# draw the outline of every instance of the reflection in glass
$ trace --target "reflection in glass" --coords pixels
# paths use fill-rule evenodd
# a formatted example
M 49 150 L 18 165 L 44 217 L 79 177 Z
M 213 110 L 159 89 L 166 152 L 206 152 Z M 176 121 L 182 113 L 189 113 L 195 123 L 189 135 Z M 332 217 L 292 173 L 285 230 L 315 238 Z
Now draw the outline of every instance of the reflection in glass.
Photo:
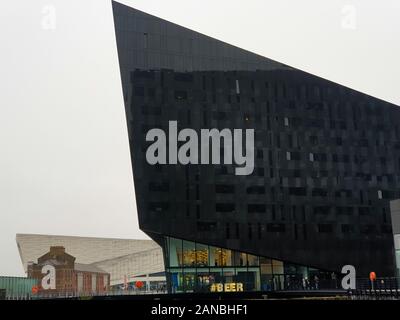
M 259 260 L 258 256 L 253 255 L 249 254 L 247 256 L 248 266 L 258 266 L 259 264 Z
M 209 292 L 210 290 L 210 285 L 214 283 L 214 278 L 211 276 L 208 268 L 199 268 L 201 269 L 197 269 L 197 287 L 196 291 L 201 292 Z
M 193 268 L 186 268 L 188 269 L 184 269 L 184 273 L 183 282 L 185 292 L 192 292 L 195 290 L 196 278 L 196 270 Z
M 169 266 L 174 267 L 182 266 L 182 240 L 177 239 L 173 238 L 169 238 Z
M 224 283 L 234 283 L 235 281 L 236 272 L 235 274 L 235 268 L 225 268 L 223 269 Z
M 227 249 L 221 249 L 220 252 L 220 257 L 221 265 L 224 266 L 233 266 L 233 258 L 232 251 Z
M 247 275 L 247 280 L 246 287 L 248 291 L 259 291 L 260 289 L 260 272 L 259 268 L 248 268 Z
M 235 251 L 234 254 L 234 265 L 237 266 L 246 266 L 247 264 L 247 255 L 246 253 L 238 252 Z
M 197 242 L 196 247 L 196 265 L 199 267 L 204 267 L 209 265 L 209 252 L 208 245 L 198 244 Z
M 276 274 L 284 274 L 284 271 L 283 262 L 278 260 L 272 260 L 273 273 Z
M 231 255 L 231 251 L 230 250 L 226 250 L 216 247 L 210 246 L 210 266 L 221 266 L 232 265 Z M 228 263 L 228 258 L 230 264 L 226 264 Z
M 260 268 L 261 274 L 269 275 L 273 273 L 272 268 L 272 260 L 267 258 L 261 257 L 260 258 Z
M 210 282 L 213 283 L 223 283 L 223 278 L 222 269 L 220 268 L 210 268 Z
M 236 270 L 235 282 L 238 283 L 242 283 L 243 285 L 244 291 L 247 291 L 247 267 L 242 267 L 244 268 L 235 268 Z
M 191 267 L 195 266 L 196 260 L 195 242 L 185 241 L 184 239 L 183 244 L 183 265 L 186 267 Z
M 171 292 L 174 293 L 185 292 L 183 284 L 184 283 L 183 278 L 183 273 L 181 269 L 169 269 L 169 275 Z

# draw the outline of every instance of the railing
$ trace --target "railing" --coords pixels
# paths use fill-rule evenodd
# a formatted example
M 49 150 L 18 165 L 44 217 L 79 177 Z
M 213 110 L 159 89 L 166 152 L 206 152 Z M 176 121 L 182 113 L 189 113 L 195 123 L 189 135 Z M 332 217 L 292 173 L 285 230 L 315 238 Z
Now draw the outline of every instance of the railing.
M 78 298 L 79 299 L 89 299 L 95 296 L 99 297 L 114 296 L 139 295 L 164 294 L 168 293 L 164 290 L 160 289 L 156 289 L 152 290 L 115 290 L 103 292 L 79 292 L 81 293 L 73 292 L 50 292 L 48 293 L 42 292 L 35 294 L 24 294 L 6 295 L 4 300 L 30 300 L 53 299 Z
M 356 279 L 356 289 L 347 291 L 348 298 L 356 300 L 372 300 L 383 299 L 387 300 L 394 299 L 400 299 L 400 278 L 390 277 L 385 278 L 378 278 L 374 281 L 364 278 L 360 278 Z M 63 299 L 68 298 L 85 300 L 95 296 L 100 297 L 114 297 L 132 295 L 151 295 L 168 294 L 164 289 L 155 289 L 151 290 L 138 289 L 128 290 L 111 290 L 104 292 L 56 292 L 48 293 L 40 292 L 36 294 L 28 294 L 6 295 L 5 300 L 29 300 L 52 299 Z M 260 289 L 263 292 L 298 292 L 303 291 L 312 292 L 343 291 L 341 284 L 341 279 L 323 279 L 316 281 L 306 281 L 298 279 L 286 279 L 283 281 L 274 281 Z
M 374 300 L 381 299 L 385 300 L 400 299 L 400 278 L 392 277 L 388 277 L 384 278 L 378 278 L 372 282 L 370 279 L 362 278 L 356 280 L 356 289 L 349 291 L 349 295 L 352 299 L 363 300 Z

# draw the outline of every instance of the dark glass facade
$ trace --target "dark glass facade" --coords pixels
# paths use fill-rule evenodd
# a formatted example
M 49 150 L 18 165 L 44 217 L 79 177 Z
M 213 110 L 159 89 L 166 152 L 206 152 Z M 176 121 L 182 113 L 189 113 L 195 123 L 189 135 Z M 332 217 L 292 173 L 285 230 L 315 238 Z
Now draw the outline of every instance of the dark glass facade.
M 215 272 L 210 247 L 224 248 L 232 254 L 236 252 L 280 262 L 285 266 L 302 266 L 308 270 L 318 269 L 328 273 L 339 272 L 344 264 L 355 265 L 358 276 L 366 276 L 372 270 L 381 276 L 394 274 L 394 262 L 389 200 L 400 197 L 400 109 L 394 105 L 214 39 L 123 5 L 113 2 L 115 28 L 127 121 L 140 228 L 163 246 L 167 268 L 170 272 L 170 288 L 198 287 L 200 269 L 206 280 L 212 272 L 215 280 L 222 274 L 236 279 L 242 276 L 236 268 L 251 268 L 232 263 Z M 146 160 L 146 151 L 151 143 L 146 141 L 146 133 L 155 127 L 168 132 L 168 121 L 177 121 L 178 129 L 191 128 L 197 132 L 203 129 L 255 129 L 255 168 L 251 175 L 235 176 L 235 165 L 189 164 L 150 165 Z M 208 263 L 196 256 L 195 262 L 186 256 L 172 258 L 168 253 L 172 239 L 181 239 L 182 245 L 208 247 Z M 256 267 L 261 281 L 242 281 L 245 287 L 257 290 L 268 287 L 268 282 L 261 279 L 261 262 Z M 185 284 L 185 273 L 192 285 Z
M 338 288 L 339 282 L 337 274 L 273 259 L 254 255 L 232 250 L 174 238 L 166 237 L 164 245 L 166 256 L 166 263 L 169 288 L 171 293 L 190 292 L 230 292 L 253 291 L 296 290 L 310 290 Z

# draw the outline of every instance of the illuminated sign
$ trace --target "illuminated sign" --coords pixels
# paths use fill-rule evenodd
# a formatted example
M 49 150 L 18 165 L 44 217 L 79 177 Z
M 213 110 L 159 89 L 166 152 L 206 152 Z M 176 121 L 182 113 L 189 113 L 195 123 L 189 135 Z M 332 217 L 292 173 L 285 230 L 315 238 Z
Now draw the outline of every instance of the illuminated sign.
M 216 283 L 211 285 L 210 290 L 212 292 L 242 292 L 243 290 L 243 283 L 226 283 L 224 284 L 220 283 Z

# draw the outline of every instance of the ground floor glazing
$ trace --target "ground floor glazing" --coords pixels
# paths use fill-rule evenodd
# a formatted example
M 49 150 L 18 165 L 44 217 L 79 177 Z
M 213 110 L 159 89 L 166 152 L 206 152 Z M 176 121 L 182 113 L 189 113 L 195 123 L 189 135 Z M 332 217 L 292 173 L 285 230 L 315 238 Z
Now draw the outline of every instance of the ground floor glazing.
M 338 285 L 338 274 L 313 268 L 294 264 L 274 259 L 207 245 L 170 237 L 165 237 L 164 248 L 165 252 L 168 290 L 173 293 L 196 292 L 228 292 L 251 291 L 299 290 L 335 289 Z

